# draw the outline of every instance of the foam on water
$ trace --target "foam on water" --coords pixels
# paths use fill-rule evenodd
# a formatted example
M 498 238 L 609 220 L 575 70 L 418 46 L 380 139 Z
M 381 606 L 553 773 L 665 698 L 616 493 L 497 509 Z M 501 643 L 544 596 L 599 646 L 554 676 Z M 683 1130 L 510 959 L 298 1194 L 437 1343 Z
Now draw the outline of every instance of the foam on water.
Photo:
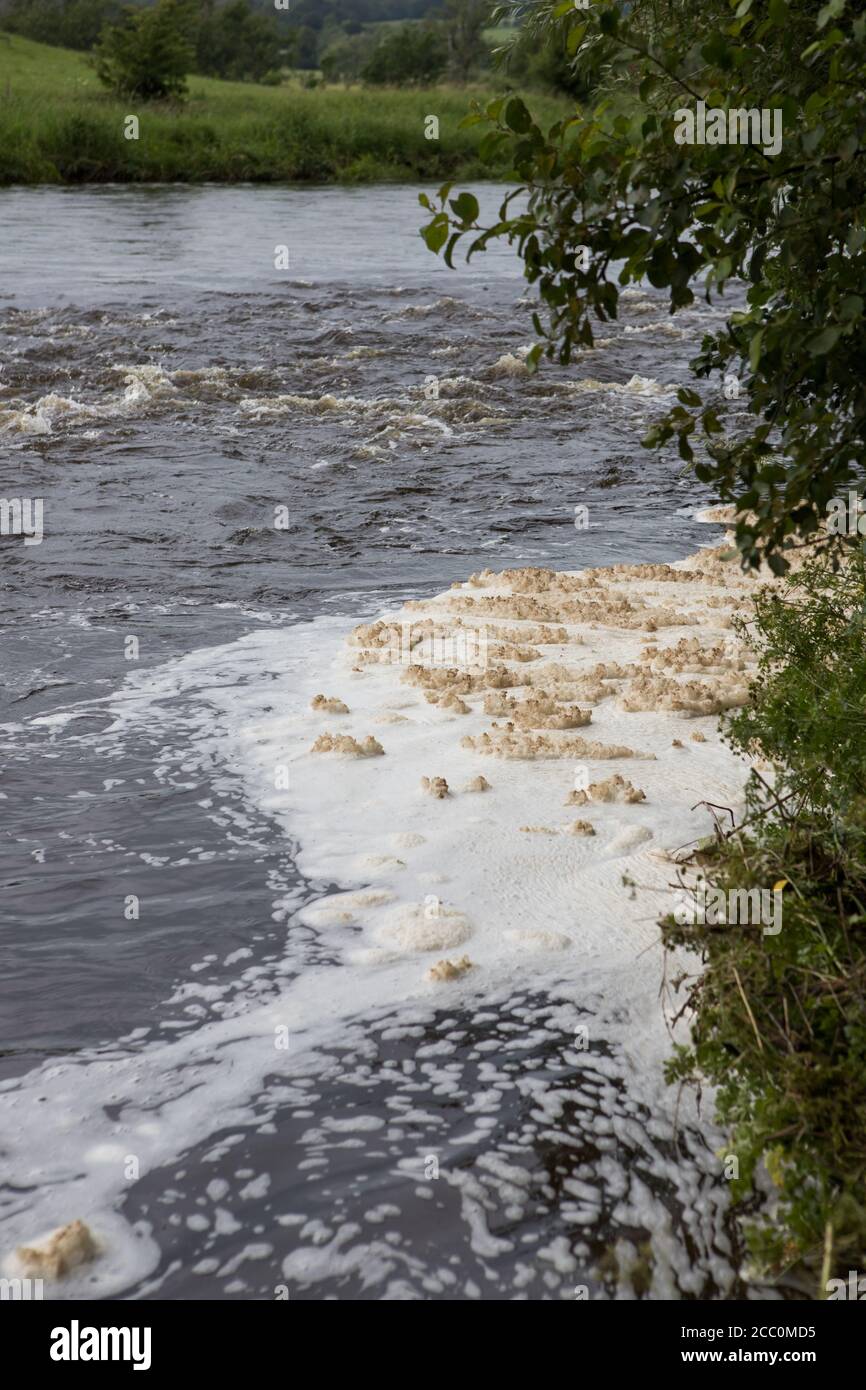
M 132 1153 L 146 1175 L 220 1131 L 273 1126 L 289 1088 L 332 1074 L 335 1046 L 359 1049 L 336 1073 L 342 1084 L 363 1083 L 364 1038 L 425 1030 L 444 1005 L 457 1026 L 438 1028 L 436 1049 L 453 1058 L 448 1088 L 469 1088 L 462 1108 L 477 1118 L 464 1141 L 485 1146 L 473 1171 L 449 1168 L 474 1256 L 505 1262 L 506 1296 L 525 1297 L 517 1245 L 489 1230 L 491 1203 L 519 1212 L 527 1160 L 545 1133 L 565 1147 L 592 1139 L 601 1156 L 582 1181 L 571 1175 L 559 1213 L 567 1228 L 537 1251 L 550 1296 L 563 1297 L 589 1250 L 574 1235 L 599 1223 L 599 1182 L 617 1197 L 617 1227 L 651 1232 L 655 1297 L 732 1287 L 726 1191 L 711 1151 L 721 1140 L 683 1099 L 678 1116 L 660 1071 L 670 1047 L 666 1009 L 658 1004 L 662 965 L 656 918 L 670 908 L 673 867 L 665 851 L 705 833 L 710 823 L 691 809 L 701 798 L 736 805 L 744 773 L 717 737 L 714 718 L 649 708 L 627 713 L 609 688 L 592 706 L 592 737 L 612 746 L 626 742 L 646 755 L 622 766 L 647 795 L 641 803 L 591 802 L 592 837 L 568 833 L 575 812 L 565 807 L 575 778 L 572 760 L 482 758 L 462 741 L 491 722 L 470 692 L 468 715 L 428 701 L 418 685 L 401 683 L 402 666 L 362 661 L 342 619 L 323 618 L 288 630 L 264 630 L 129 677 L 118 694 L 65 712 L 69 721 L 100 708 L 113 716 L 103 745 L 149 723 L 161 732 L 166 780 L 182 748 L 183 768 L 210 767 L 217 809 L 221 790 L 242 785 L 246 800 L 298 846 L 297 863 L 318 896 L 274 882 L 274 919 L 287 922 L 286 955 L 270 970 L 244 963 L 232 986 L 182 983 L 167 1004 L 184 1011 L 156 1042 L 138 1037 L 41 1067 L 0 1089 L 7 1198 L 3 1212 L 5 1250 L 78 1216 L 88 1221 L 107 1254 L 51 1291 L 55 1296 L 104 1295 L 129 1287 L 157 1268 L 160 1250 L 148 1223 L 123 1221 L 124 1161 Z M 417 1253 L 392 1254 L 348 1223 L 285 1257 L 283 1276 L 307 1289 L 361 1269 L 387 1297 L 414 1296 L 432 1272 Z M 674 600 L 685 610 L 664 640 L 692 636 L 695 611 L 714 638 L 728 635 L 716 601 L 738 583 L 696 571 L 694 585 L 630 578 L 621 590 L 661 614 Z M 552 676 L 591 671 L 600 660 L 625 672 L 647 638 L 613 618 L 613 626 L 569 623 L 569 639 L 544 649 Z M 559 1087 L 544 1072 L 518 1081 L 499 1071 L 511 1048 L 537 1050 L 555 1043 L 585 1079 Z M 357 1143 L 380 1128 L 374 1116 L 338 1115 L 300 1140 L 323 1165 L 334 1142 Z M 514 1084 L 532 1098 L 532 1128 L 518 1145 L 493 1138 L 492 1127 Z M 522 1019 L 512 1042 L 463 1056 L 465 1030 L 508 1015 Z M 309 751 L 323 732 L 380 741 L 384 756 L 349 758 Z M 449 621 L 454 590 L 394 619 Z M 437 977 L 429 970 L 443 952 L 468 957 L 472 967 Z M 484 577 L 455 591 L 458 597 L 509 595 Z M 708 739 L 672 754 L 670 743 L 686 722 Z M 426 795 L 421 779 L 445 778 L 448 795 Z M 483 766 L 490 787 L 479 795 L 465 791 Z M 585 1087 L 577 1131 L 565 1117 Z M 568 1042 L 587 1024 L 590 1050 Z M 536 1003 L 513 1002 L 529 979 Z M 419 1174 L 404 1156 L 397 1167 L 415 1182 Z

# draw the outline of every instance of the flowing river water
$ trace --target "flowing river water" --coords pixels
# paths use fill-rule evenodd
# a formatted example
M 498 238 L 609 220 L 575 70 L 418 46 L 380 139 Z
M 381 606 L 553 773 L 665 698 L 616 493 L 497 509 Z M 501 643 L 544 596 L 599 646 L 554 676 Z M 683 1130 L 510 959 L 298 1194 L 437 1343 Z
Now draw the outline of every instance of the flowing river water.
M 3 535 L 0 1007 L 0 1252 L 79 1215 L 94 1222 L 107 1252 L 69 1287 L 88 1296 L 333 1299 L 571 1299 L 578 1284 L 600 1297 L 736 1297 L 741 1254 L 700 1121 L 686 1137 L 651 1115 L 603 1038 L 589 1071 L 574 1054 L 574 979 L 559 993 L 526 987 L 466 1008 L 387 1001 L 359 1015 L 347 1005 L 302 1063 L 263 1057 L 254 1023 L 311 980 L 336 979 L 341 968 L 296 909 L 331 885 L 300 877 L 285 833 L 248 793 L 237 745 L 246 710 L 353 624 L 405 599 L 429 596 L 480 568 L 673 560 L 707 540 L 693 513 L 710 499 L 676 459 L 644 452 L 638 440 L 687 377 L 687 362 L 719 310 L 700 303 L 672 320 L 658 291 L 628 291 L 619 323 L 599 326 L 596 350 L 528 378 L 520 354 L 532 341 L 531 299 L 515 257 L 500 248 L 451 273 L 420 242 L 417 189 L 106 188 L 9 190 L 0 195 L 0 495 L 44 501 L 42 543 Z M 602 1008 L 598 983 L 587 976 L 580 1006 Z M 425 1182 L 424 1155 L 435 1155 L 447 1180 Z M 575 528 L 575 506 L 588 508 L 589 530 Z M 275 269 L 276 247 L 288 248 L 288 269 Z M 483 207 L 494 208 L 501 190 L 483 189 Z

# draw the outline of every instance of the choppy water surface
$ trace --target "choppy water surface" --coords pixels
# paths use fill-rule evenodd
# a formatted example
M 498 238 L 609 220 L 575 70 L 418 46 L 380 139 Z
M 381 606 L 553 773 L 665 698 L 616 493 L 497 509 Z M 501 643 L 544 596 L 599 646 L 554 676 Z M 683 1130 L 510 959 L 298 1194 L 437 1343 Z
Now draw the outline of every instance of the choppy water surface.
M 647 454 L 638 440 L 680 382 L 712 311 L 701 305 L 671 321 L 657 292 L 630 292 L 619 324 L 599 326 L 599 346 L 570 367 L 523 374 L 520 349 L 531 344 L 530 306 L 516 261 L 501 250 L 451 274 L 422 247 L 416 190 L 109 189 L 8 191 L 1 195 L 0 494 L 45 499 L 43 544 L 0 537 L 3 570 L 2 705 L 2 1068 L 13 1117 L 26 1119 L 1 1196 L 9 1234 L 29 1234 L 30 1210 L 63 1222 L 93 1176 L 64 1173 L 64 1136 L 50 1098 L 73 1089 L 93 1121 L 93 1170 L 146 1148 L 149 1161 L 112 1198 L 151 1254 L 139 1262 L 126 1249 L 102 1291 L 137 1296 L 272 1298 L 280 1285 L 294 1298 L 566 1298 L 619 1244 L 636 1270 L 652 1223 L 664 1222 L 672 1257 L 656 1296 L 731 1296 L 736 1258 L 726 1220 L 706 1217 L 721 1201 L 718 1182 L 695 1177 L 692 1204 L 658 1176 L 683 1141 L 658 1134 L 599 1043 L 593 1070 L 571 1052 L 575 1020 L 605 1011 L 598 983 L 588 980 L 583 998 L 513 994 L 469 1015 L 434 1007 L 353 1020 L 300 1072 L 241 1063 L 245 1017 L 327 963 L 310 928 L 293 927 L 292 907 L 328 885 L 298 882 L 290 845 L 243 795 L 230 708 L 212 692 L 267 687 L 279 665 L 306 658 L 296 636 L 317 618 L 322 638 L 391 601 L 434 593 L 479 567 L 675 559 L 707 539 L 688 513 L 706 497 L 677 461 Z M 448 1181 L 424 1184 L 418 1155 L 437 1153 Z M 272 657 L 243 662 L 244 639 L 264 631 Z M 153 678 L 162 693 L 135 714 L 137 688 Z M 574 529 L 575 505 L 589 507 L 590 530 Z M 140 1136 L 110 1143 L 118 1119 Z M 274 270 L 274 247 L 285 245 L 290 269 Z M 49 1202 L 59 1172 L 73 1187 Z

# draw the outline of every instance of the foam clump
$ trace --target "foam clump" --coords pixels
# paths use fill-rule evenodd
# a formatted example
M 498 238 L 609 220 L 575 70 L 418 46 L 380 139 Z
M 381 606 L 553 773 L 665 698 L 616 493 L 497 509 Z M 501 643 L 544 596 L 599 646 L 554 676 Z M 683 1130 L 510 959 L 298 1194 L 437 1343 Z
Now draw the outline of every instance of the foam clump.
M 560 706 L 556 700 L 542 692 L 537 696 L 518 701 L 499 692 L 485 696 L 483 707 L 485 714 L 507 716 L 512 725 L 522 731 L 534 729 L 554 729 L 565 730 L 589 725 L 592 718 L 591 712 L 582 710 L 577 706 Z
M 569 828 L 569 833 L 574 835 L 589 836 L 594 836 L 596 833 L 595 829 L 591 822 L 580 819 L 576 819 Z
M 427 690 L 426 695 L 427 701 L 443 710 L 448 710 L 463 715 L 471 713 L 471 708 L 454 690 L 448 690 L 443 695 L 434 690 Z
M 450 795 L 448 784 L 445 778 L 438 776 L 431 778 L 424 776 L 421 779 L 421 788 L 427 794 L 437 799 L 443 799 Z
M 586 790 L 576 789 L 571 792 L 566 804 L 583 805 L 590 801 L 603 802 L 621 802 L 631 804 L 639 803 L 646 799 L 645 792 L 637 788 L 619 774 L 613 774 L 610 778 L 590 784 Z
M 483 775 L 479 774 L 468 782 L 463 788 L 464 792 L 471 793 L 484 792 L 491 789 L 491 785 Z
M 309 922 L 324 925 L 343 925 L 356 922 L 357 912 L 394 902 L 394 893 L 386 889 L 364 889 L 335 894 L 319 900 L 305 909 L 304 915 Z
M 99 1252 L 96 1242 L 88 1226 L 79 1218 L 51 1233 L 42 1244 L 18 1247 L 16 1254 L 28 1277 L 61 1278 L 75 1268 L 96 1258 Z
M 488 375 L 500 377 L 524 377 L 530 375 L 530 369 L 520 356 L 510 353 L 504 353 L 488 370 Z
M 530 645 L 517 644 L 512 642 L 495 642 L 489 652 L 490 656 L 502 661 L 507 660 L 522 662 L 529 662 L 539 660 L 541 654 L 536 648 Z
M 563 645 L 573 640 L 565 627 L 541 623 L 528 623 L 519 628 L 512 626 L 504 626 L 500 624 L 485 624 L 484 629 L 488 639 L 523 646 L 552 645 Z
M 345 703 L 340 699 L 336 697 L 326 697 L 322 694 L 317 694 L 311 702 L 310 708 L 316 712 L 336 714 L 348 714 L 349 710 Z
M 729 671 L 742 671 L 746 664 L 744 657 L 726 648 L 724 642 L 711 646 L 703 646 L 697 638 L 681 638 L 675 645 L 660 649 L 655 645 L 645 648 L 641 655 L 641 661 L 649 664 L 652 672 L 663 673 L 671 671 L 720 674 Z
M 473 967 L 472 961 L 465 955 L 456 961 L 443 959 L 435 963 L 426 974 L 429 981 L 436 982 L 447 982 L 457 979 Z
M 694 519 L 700 522 L 729 525 L 733 526 L 735 522 L 737 513 L 736 507 L 732 504 L 725 504 L 707 508 L 697 513 Z
M 503 665 L 494 666 L 474 673 L 461 671 L 455 668 L 438 667 L 434 668 L 413 664 L 407 667 L 403 677 L 406 683 L 434 690 L 449 690 L 462 695 L 487 689 L 506 688 L 530 683 L 529 678 L 511 671 Z
M 442 904 L 410 903 L 394 909 L 384 924 L 378 928 L 377 937 L 382 943 L 406 952 L 441 950 L 452 949 L 462 944 L 472 934 L 468 918 L 460 911 Z
M 358 742 L 354 737 L 347 735 L 335 735 L 328 732 L 319 736 L 309 751 L 316 753 L 335 753 L 347 757 L 362 758 L 383 755 L 385 751 L 379 742 L 371 734 L 362 742 Z
M 709 715 L 721 713 L 728 709 L 744 705 L 748 699 L 748 686 L 733 673 L 726 673 L 712 683 L 693 680 L 682 682 L 660 675 L 643 675 L 633 680 L 621 696 L 621 708 L 628 712 L 660 710 L 696 715 Z
M 487 732 L 477 736 L 466 736 L 460 741 L 463 747 L 482 754 L 512 759 L 523 759 L 527 760 L 572 757 L 605 760 L 650 756 L 623 745 L 605 745 L 575 736 L 557 740 L 544 733 L 539 734 L 496 732 L 492 737 Z

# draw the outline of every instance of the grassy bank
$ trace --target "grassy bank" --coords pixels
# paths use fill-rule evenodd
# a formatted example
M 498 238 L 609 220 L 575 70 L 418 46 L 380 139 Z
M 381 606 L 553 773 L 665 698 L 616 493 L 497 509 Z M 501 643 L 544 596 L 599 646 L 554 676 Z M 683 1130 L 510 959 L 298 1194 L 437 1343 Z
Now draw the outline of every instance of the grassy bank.
M 310 90 L 291 78 L 280 88 L 191 77 L 189 98 L 182 106 L 116 99 L 105 93 L 84 55 L 0 33 L 0 184 L 129 181 L 229 182 L 330 181 L 356 182 L 437 178 L 506 176 L 509 167 L 493 168 L 476 159 L 480 128 L 458 129 L 473 97 L 490 99 L 490 88 L 444 86 L 423 90 L 322 87 Z M 531 99 L 540 120 L 551 123 L 563 114 L 563 101 L 541 94 Z M 124 120 L 131 114 L 140 118 L 139 140 L 124 138 Z M 425 118 L 433 114 L 440 120 L 440 139 L 425 139 Z
M 743 828 L 726 832 L 698 861 L 710 882 L 727 892 L 780 887 L 784 904 L 779 934 L 766 936 L 761 927 L 666 923 L 667 942 L 700 950 L 704 971 L 689 982 L 688 997 L 695 1016 L 691 1047 L 680 1049 L 669 1079 L 689 1082 L 707 1078 L 718 1087 L 718 1118 L 730 1127 L 733 1194 L 747 1200 L 759 1169 L 765 1168 L 776 1191 L 774 1210 L 749 1228 L 750 1245 L 760 1268 L 779 1274 L 793 1266 L 805 1271 L 810 1289 L 820 1298 L 841 1296 L 829 1282 L 862 1267 L 866 1253 L 866 655 L 866 569 L 860 556 L 837 572 L 815 561 L 794 577 L 781 594 L 768 592 L 759 599 L 751 635 L 760 656 L 752 703 L 728 723 L 733 747 L 761 759 L 751 779 Z

